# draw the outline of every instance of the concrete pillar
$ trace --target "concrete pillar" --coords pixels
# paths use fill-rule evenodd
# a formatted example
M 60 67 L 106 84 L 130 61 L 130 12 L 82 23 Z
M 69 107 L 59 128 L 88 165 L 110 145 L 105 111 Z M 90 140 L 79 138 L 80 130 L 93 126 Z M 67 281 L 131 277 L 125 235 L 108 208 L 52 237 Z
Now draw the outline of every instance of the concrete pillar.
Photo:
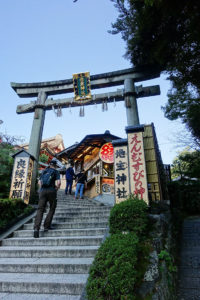
M 45 113 L 43 106 L 47 98 L 47 96 L 45 92 L 39 92 L 37 100 L 36 105 L 33 122 L 31 134 L 29 144 L 29 148 L 28 152 L 35 157 L 35 161 L 33 171 L 32 180 L 31 195 L 33 195 L 35 191 L 35 186 L 37 174 L 38 166 L 38 161 L 40 152 L 40 148 L 42 139 L 43 127 L 44 127 Z
M 136 97 L 132 94 L 136 92 L 135 91 L 134 80 L 132 79 L 127 78 L 124 82 L 125 100 L 126 106 L 127 124 L 127 126 L 132 126 L 139 125 L 139 117 L 138 113 L 137 102 Z

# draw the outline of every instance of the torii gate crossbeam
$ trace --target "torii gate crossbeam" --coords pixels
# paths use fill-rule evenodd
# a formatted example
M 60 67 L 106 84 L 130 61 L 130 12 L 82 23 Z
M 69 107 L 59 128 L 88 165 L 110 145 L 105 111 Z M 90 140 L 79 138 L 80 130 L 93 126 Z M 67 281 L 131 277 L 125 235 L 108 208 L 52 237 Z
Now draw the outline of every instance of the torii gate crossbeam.
M 29 145 L 29 152 L 36 160 L 33 173 L 32 192 L 34 192 L 34 184 L 36 180 L 37 162 L 38 161 L 46 110 L 49 110 L 58 107 L 70 107 L 81 106 L 73 98 L 57 99 L 58 100 L 49 99 L 48 96 L 56 95 L 73 92 L 73 79 L 66 79 L 66 80 L 43 82 L 27 83 L 16 83 L 12 82 L 11 86 L 20 98 L 38 97 L 36 101 L 32 101 L 28 104 L 20 105 L 17 106 L 17 112 L 18 114 L 34 112 L 34 117 L 31 134 Z M 158 95 L 160 94 L 160 90 L 159 86 L 153 86 L 137 89 L 133 83 L 153 79 L 159 77 L 160 74 L 150 69 L 142 71 L 132 68 L 128 69 L 120 70 L 112 72 L 94 75 L 90 76 L 91 89 L 96 89 L 122 85 L 124 84 L 124 89 L 118 90 L 114 92 L 93 95 L 91 101 L 82 105 L 89 105 L 102 103 L 104 101 L 111 102 L 124 100 L 126 105 L 127 121 L 128 126 L 139 125 L 139 118 L 136 98 Z

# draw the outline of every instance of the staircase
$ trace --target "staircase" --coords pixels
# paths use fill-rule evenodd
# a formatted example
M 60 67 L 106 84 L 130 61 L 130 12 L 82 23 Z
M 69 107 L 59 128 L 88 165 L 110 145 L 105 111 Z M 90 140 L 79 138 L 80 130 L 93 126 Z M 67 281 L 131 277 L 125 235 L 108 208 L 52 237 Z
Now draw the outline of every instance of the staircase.
M 107 230 L 110 207 L 99 205 L 91 199 L 74 199 L 74 196 L 66 196 L 63 191 L 59 191 L 57 208 L 52 223 L 55 229 L 44 233 L 42 227 L 40 231 L 40 239 L 33 239 L 33 226 L 34 218 L 30 223 L 24 224 L 20 230 L 14 232 L 12 238 L 3 239 L 0 249 L 0 299 L 7 300 L 29 299 L 40 300 L 77 300 L 81 298 L 88 276 L 89 269 L 105 234 Z

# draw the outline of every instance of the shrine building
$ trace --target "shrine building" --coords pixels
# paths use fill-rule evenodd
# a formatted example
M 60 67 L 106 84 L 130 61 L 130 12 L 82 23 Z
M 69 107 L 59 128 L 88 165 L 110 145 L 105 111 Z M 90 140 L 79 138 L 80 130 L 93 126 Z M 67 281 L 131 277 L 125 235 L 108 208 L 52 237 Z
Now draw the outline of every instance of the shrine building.
M 74 170 L 76 174 L 83 168 L 87 175 L 88 182 L 87 184 L 87 188 L 85 191 L 85 196 L 93 198 L 100 194 L 110 194 L 114 195 L 114 158 L 113 147 L 111 142 L 121 138 L 111 134 L 108 130 L 103 134 L 94 134 L 88 135 L 83 138 L 80 143 L 77 143 L 65 149 L 56 155 L 56 156 L 62 163 L 66 164 L 66 169 L 71 161 L 74 163 Z M 65 181 L 65 176 L 63 176 L 61 181 Z M 62 182 L 62 188 L 64 188 L 65 182 Z
M 116 171 L 115 151 L 114 150 L 116 144 L 120 144 L 121 141 L 127 145 L 127 139 L 121 139 L 120 137 L 113 135 L 108 130 L 103 134 L 93 134 L 87 135 L 82 139 L 80 143 L 76 143 L 73 145 L 56 154 L 57 159 L 68 168 L 69 164 L 73 161 L 74 165 L 74 170 L 76 175 L 82 168 L 86 172 L 88 181 L 84 195 L 90 198 L 94 198 L 100 195 L 113 195 L 113 200 L 116 195 L 118 188 L 118 182 L 115 181 L 119 176 Z M 153 123 L 148 125 L 144 125 L 144 131 L 143 135 L 144 141 L 144 150 L 147 180 L 149 197 L 154 201 L 159 201 L 165 198 L 166 194 L 166 177 L 164 167 L 159 149 L 154 126 Z M 61 175 L 61 188 L 64 189 L 66 185 L 65 174 Z M 127 194 L 124 198 L 128 196 L 129 192 L 127 186 Z M 75 180 L 73 188 L 75 189 Z

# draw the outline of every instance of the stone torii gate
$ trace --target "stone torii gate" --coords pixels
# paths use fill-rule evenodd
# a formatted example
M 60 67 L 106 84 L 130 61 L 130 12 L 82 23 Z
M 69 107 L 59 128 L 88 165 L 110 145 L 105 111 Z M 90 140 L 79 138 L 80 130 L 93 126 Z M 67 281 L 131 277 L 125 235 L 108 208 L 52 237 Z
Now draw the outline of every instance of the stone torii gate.
M 50 110 L 54 108 L 66 108 L 80 106 L 81 104 L 76 102 L 72 96 L 71 98 L 57 99 L 49 98 L 49 96 L 71 93 L 74 91 L 73 84 L 73 79 L 69 79 L 65 80 L 31 83 L 11 83 L 11 87 L 15 90 L 19 97 L 24 98 L 35 97 L 38 99 L 27 104 L 17 106 L 17 113 L 20 114 L 34 112 L 34 116 L 28 151 L 36 159 L 33 174 L 32 191 L 33 193 L 36 180 L 36 175 L 41 143 L 46 110 Z M 146 87 L 139 86 L 135 86 L 135 83 L 156 78 L 160 76 L 160 74 L 151 70 L 148 70 L 140 72 L 133 68 L 89 76 L 90 77 L 91 90 L 94 89 L 104 88 L 114 86 L 124 85 L 124 89 L 118 89 L 117 91 L 98 94 L 92 94 L 92 100 L 82 105 L 88 105 L 99 104 L 104 102 L 125 101 L 127 120 L 127 126 L 134 126 L 139 124 L 139 120 L 137 104 L 137 98 L 159 95 L 160 93 L 160 89 L 158 85 Z

